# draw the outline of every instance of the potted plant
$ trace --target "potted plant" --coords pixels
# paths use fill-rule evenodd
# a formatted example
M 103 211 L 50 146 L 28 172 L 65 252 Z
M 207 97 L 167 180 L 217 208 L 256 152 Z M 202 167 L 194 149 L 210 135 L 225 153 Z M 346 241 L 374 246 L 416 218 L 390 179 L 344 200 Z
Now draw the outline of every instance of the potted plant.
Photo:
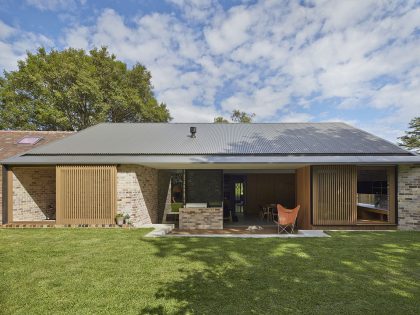
M 129 218 L 130 220 L 130 215 L 128 214 L 127 213 L 124 217 L 125 224 L 129 225 L 130 223 Z
M 124 214 L 121 213 L 117 213 L 115 217 L 115 218 L 117 225 L 122 226 L 124 222 Z

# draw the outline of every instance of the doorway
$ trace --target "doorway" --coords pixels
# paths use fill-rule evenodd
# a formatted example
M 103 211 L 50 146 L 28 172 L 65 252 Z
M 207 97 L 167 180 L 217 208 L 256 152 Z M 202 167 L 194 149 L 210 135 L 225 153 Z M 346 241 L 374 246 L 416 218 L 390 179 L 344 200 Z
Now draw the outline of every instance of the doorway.
M 244 215 L 246 215 L 246 185 L 247 179 L 245 175 L 237 174 L 225 174 L 224 177 L 224 217 L 231 217 L 233 222 L 243 221 Z
M 245 186 L 245 181 L 237 181 L 235 182 L 234 183 L 234 190 L 235 192 L 234 197 L 234 201 L 235 213 L 242 213 L 243 215 L 245 203 L 245 192 L 244 194 Z
M 291 208 L 295 207 L 295 172 L 292 170 L 245 170 L 240 171 L 232 170 L 224 170 L 224 217 L 229 219 L 231 215 L 233 225 L 273 225 L 272 217 L 268 216 L 263 216 L 263 208 L 268 205 L 281 204 L 287 208 Z

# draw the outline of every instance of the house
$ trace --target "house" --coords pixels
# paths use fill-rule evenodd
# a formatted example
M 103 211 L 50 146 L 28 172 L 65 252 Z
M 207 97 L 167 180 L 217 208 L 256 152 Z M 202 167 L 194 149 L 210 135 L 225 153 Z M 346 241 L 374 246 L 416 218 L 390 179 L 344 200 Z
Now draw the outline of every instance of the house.
M 0 130 L 0 161 L 4 159 L 9 158 L 16 155 L 21 154 L 40 145 L 46 144 L 52 141 L 66 137 L 74 132 L 58 131 L 20 131 Z M 0 178 L 0 204 L 4 204 L 3 203 L 2 195 L 7 193 L 3 192 L 7 188 L 2 186 L 3 178 L 6 175 L 5 168 L 0 165 L 2 169 L 2 175 Z M 0 219 L 0 224 L 3 220 L 3 218 Z
M 230 222 L 222 220 L 228 214 L 235 221 L 247 223 L 257 219 L 263 206 L 280 203 L 288 208 L 301 204 L 297 225 L 302 229 L 420 229 L 420 157 L 376 136 L 343 123 L 214 124 L 190 123 L 104 123 L 84 130 L 61 140 L 35 148 L 21 155 L 4 160 L 7 171 L 8 198 L 3 209 L 8 223 L 48 221 L 58 225 L 113 225 L 116 212 L 128 214 L 134 226 L 162 222 L 167 214 L 179 209 L 179 225 L 183 228 L 221 228 Z

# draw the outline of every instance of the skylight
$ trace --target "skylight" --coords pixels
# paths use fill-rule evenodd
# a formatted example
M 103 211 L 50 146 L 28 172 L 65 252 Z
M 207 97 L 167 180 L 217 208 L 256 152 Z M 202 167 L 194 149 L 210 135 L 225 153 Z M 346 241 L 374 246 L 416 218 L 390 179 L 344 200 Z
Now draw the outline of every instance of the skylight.
M 33 145 L 39 142 L 42 138 L 43 137 L 32 137 L 28 136 L 23 138 L 16 143 L 21 144 L 29 144 Z

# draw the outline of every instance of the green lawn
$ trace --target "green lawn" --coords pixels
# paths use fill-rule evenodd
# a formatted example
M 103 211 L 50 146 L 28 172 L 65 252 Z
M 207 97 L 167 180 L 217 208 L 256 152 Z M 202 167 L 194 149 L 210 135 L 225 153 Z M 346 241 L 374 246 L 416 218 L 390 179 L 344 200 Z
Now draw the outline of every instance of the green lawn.
M 224 314 L 341 313 L 376 313 L 415 314 L 420 312 L 420 232 L 348 232 L 332 233 L 332 238 L 302 239 L 240 239 L 218 238 L 168 238 L 150 239 L 143 236 L 150 230 L 87 229 L 0 229 L 0 314 L 45 314 L 49 313 L 96 314 Z

